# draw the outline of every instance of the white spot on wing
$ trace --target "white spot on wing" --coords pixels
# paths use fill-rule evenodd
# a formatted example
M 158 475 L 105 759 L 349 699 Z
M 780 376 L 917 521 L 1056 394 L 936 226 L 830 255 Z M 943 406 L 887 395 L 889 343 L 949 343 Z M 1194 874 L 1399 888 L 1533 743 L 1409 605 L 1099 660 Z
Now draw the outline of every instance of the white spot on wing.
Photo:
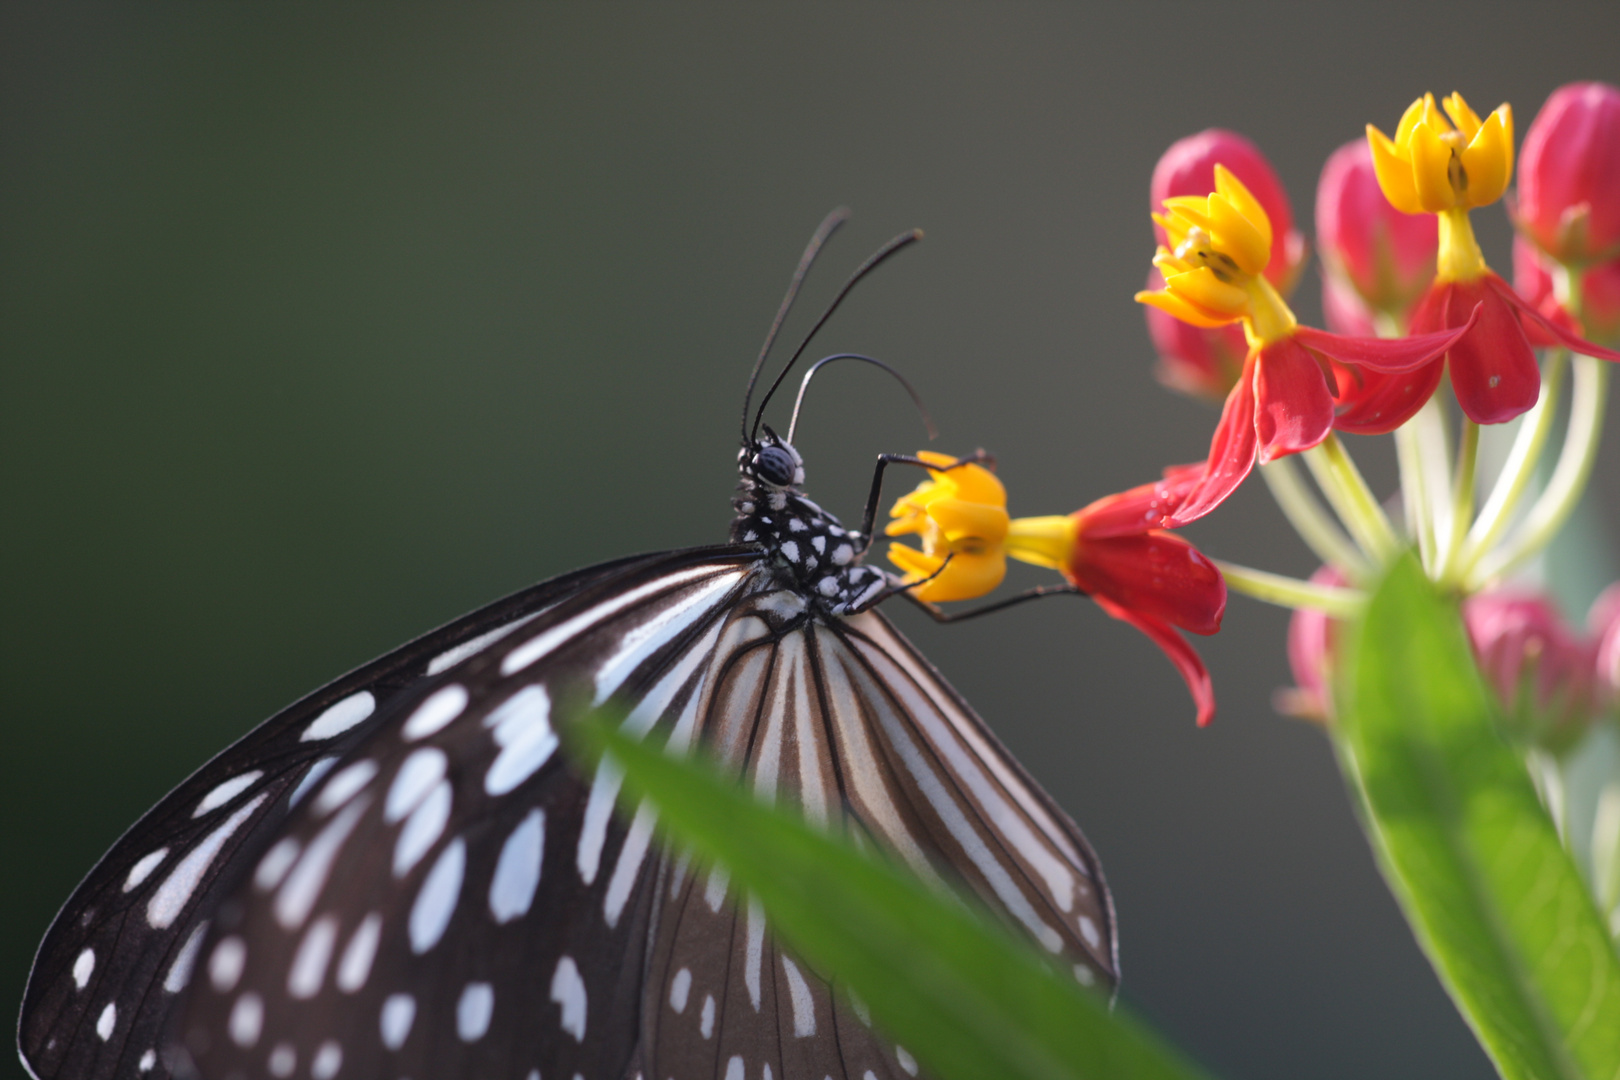
M 411 1030 L 416 1010 L 416 1002 L 412 995 L 404 993 L 397 993 L 389 996 L 384 1002 L 380 1014 L 380 1034 L 385 1047 L 396 1052 L 403 1045 Z
M 150 1048 L 142 1053 L 137 1066 L 138 1072 L 143 1073 L 149 1072 L 155 1067 L 157 1058 L 155 1050 Z
M 503 924 L 527 914 L 532 904 L 540 878 L 544 843 L 545 817 L 541 809 L 530 811 L 504 842 L 491 882 L 488 901 L 491 914 L 497 923 Z
M 724 1080 L 745 1080 L 745 1065 L 742 1057 L 734 1054 L 728 1061 Z
M 582 1042 L 586 1031 L 587 1006 L 586 989 L 576 964 L 570 956 L 564 955 L 559 961 L 554 973 L 550 988 L 550 999 L 561 1006 L 560 1025 L 563 1031 L 573 1036 L 576 1042 Z
M 718 913 L 720 906 L 724 903 L 729 883 L 729 874 L 723 867 L 716 866 L 710 870 L 705 890 L 705 900 L 711 912 Z
M 549 721 L 549 697 L 543 686 L 533 685 L 519 691 L 493 711 L 484 720 L 485 726 L 493 729 L 492 737 L 501 750 L 485 775 L 485 791 L 492 796 L 505 795 L 527 780 L 552 756 L 558 746 L 558 739 Z
M 370 800 L 369 795 L 352 803 L 336 816 L 309 845 L 281 886 L 274 902 L 274 912 L 279 923 L 285 930 L 297 929 L 307 917 L 325 884 L 332 865 L 348 836 L 360 819 Z
M 162 988 L 169 993 L 177 993 L 189 984 L 208 924 L 205 920 L 195 927 L 178 953 L 165 978 Z
M 736 574 L 728 574 L 694 589 L 690 594 L 625 634 L 614 652 L 603 661 L 598 669 L 594 705 L 600 705 L 619 688 L 630 673 L 646 659 L 689 627 L 703 612 L 694 610 L 711 606 L 717 595 L 731 588 L 736 579 Z
M 644 801 L 637 810 L 624 842 L 604 899 L 604 918 L 610 928 L 615 927 L 627 903 L 647 852 L 657 814 L 650 804 Z
M 104 1042 L 110 1039 L 116 1026 L 117 1012 L 115 1004 L 110 1001 L 100 1013 L 96 1022 L 95 1029 L 97 1035 Z
M 458 684 L 451 684 L 437 690 L 421 703 L 402 727 L 401 734 L 406 741 L 414 741 L 438 732 L 460 715 L 467 705 L 469 697 L 465 688 Z
M 787 979 L 794 1020 L 794 1035 L 799 1038 L 810 1037 L 816 1035 L 816 1023 L 814 1007 L 814 1000 L 806 980 L 793 960 L 784 954 L 782 960 Z
M 369 717 L 375 709 L 376 703 L 374 696 L 368 691 L 360 691 L 341 700 L 326 709 L 301 734 L 300 741 L 316 741 L 329 739 L 348 731 Z
M 336 763 L 337 759 L 334 755 L 318 759 L 310 766 L 293 790 L 289 797 L 289 807 L 297 805 L 302 799 Z
M 133 865 L 127 875 L 122 890 L 127 893 L 141 885 L 162 862 L 169 852 L 169 847 L 163 847 L 151 852 L 144 856 Z
M 288 836 L 282 838 L 266 852 L 255 871 L 254 882 L 258 890 L 267 892 L 277 887 L 295 861 L 301 849 L 299 841 L 295 837 Z
M 263 1002 L 258 994 L 250 991 L 242 994 L 235 1003 L 228 1020 L 228 1031 L 233 1041 L 240 1047 L 247 1048 L 255 1045 L 262 1031 L 263 1017 Z
M 390 824 L 400 821 L 418 805 L 424 797 L 446 774 L 447 758 L 443 751 L 435 747 L 422 747 L 413 752 L 400 767 L 386 797 L 384 809 L 384 821 Z
M 244 967 L 246 956 L 246 945 L 242 938 L 233 935 L 220 940 L 211 954 L 209 962 L 209 974 L 211 983 L 217 992 L 226 993 L 233 989 L 239 980 Z
M 362 759 L 347 766 L 333 776 L 325 785 L 311 807 L 317 815 L 325 816 L 346 803 L 369 784 L 379 771 L 376 763 L 369 759 Z
M 1078 982 L 1086 986 L 1092 986 L 1096 983 L 1096 978 L 1095 974 L 1089 966 L 1078 963 L 1072 966 L 1074 974 Z
M 425 672 L 429 676 L 438 674 L 483 650 L 529 622 L 540 613 L 536 612 L 506 625 L 477 636 L 449 649 L 430 660 Z
M 450 816 L 452 801 L 451 787 L 448 780 L 440 780 L 407 820 L 396 841 L 392 867 L 395 878 L 403 878 L 432 847 L 441 836 Z
M 381 916 L 376 912 L 371 912 L 361 922 L 352 935 L 340 959 L 334 981 L 337 988 L 344 993 L 354 993 L 363 987 L 369 975 L 380 938 Z
M 897 1045 L 895 1049 L 897 1061 L 905 1072 L 914 1077 L 918 1075 L 918 1065 L 914 1057 L 901 1046 Z
M 753 1009 L 758 1013 L 761 1009 L 761 989 L 763 941 L 765 922 L 762 909 L 757 900 L 750 896 L 746 908 L 746 956 L 745 981 Z
M 192 818 L 198 818 L 225 805 L 260 779 L 263 775 L 262 770 L 253 770 L 224 781 L 208 792 L 199 802 L 192 814 Z
M 296 1068 L 297 1060 L 297 1051 L 291 1044 L 283 1042 L 277 1044 L 272 1050 L 268 1058 L 268 1069 L 271 1075 L 281 1080 L 292 1075 Z
M 1085 942 L 1093 948 L 1099 948 L 1101 944 L 1101 935 L 1094 921 L 1088 916 L 1082 915 L 1079 919 L 1079 927 Z
M 266 795 L 262 794 L 239 808 L 211 832 L 178 863 L 148 902 L 146 912 L 147 923 L 155 929 L 166 929 L 176 920 L 227 841 L 265 800 Z
M 713 1035 L 716 1008 L 715 1000 L 712 994 L 706 994 L 702 1006 L 700 1016 L 700 1034 L 706 1040 Z
M 688 968 L 682 967 L 672 979 L 669 999 L 671 1007 L 677 1014 L 683 1013 L 688 1001 L 693 976 Z
M 310 1067 L 311 1080 L 333 1080 L 341 1066 L 343 1056 L 341 1044 L 335 1040 L 328 1039 L 320 1044 Z
M 72 968 L 72 976 L 76 990 L 83 990 L 87 985 L 95 967 L 96 958 L 93 948 L 85 948 L 77 956 Z
M 288 974 L 287 991 L 292 998 L 302 1000 L 312 998 L 320 991 L 336 941 L 338 924 L 336 915 L 328 914 L 318 918 L 310 925 L 295 955 Z
M 466 843 L 458 837 L 445 847 L 424 880 L 410 912 L 408 930 L 413 952 L 419 955 L 434 947 L 443 936 L 458 901 L 464 877 L 466 854 Z
M 491 984 L 484 982 L 470 982 L 464 988 L 457 1005 L 457 1034 L 462 1041 L 470 1043 L 482 1038 L 489 1028 L 494 1002 L 494 992 Z

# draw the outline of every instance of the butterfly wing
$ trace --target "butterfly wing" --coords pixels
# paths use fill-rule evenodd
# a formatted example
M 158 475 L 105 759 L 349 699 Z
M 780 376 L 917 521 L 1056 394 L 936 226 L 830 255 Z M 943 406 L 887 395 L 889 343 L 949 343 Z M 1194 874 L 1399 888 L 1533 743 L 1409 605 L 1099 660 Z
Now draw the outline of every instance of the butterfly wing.
M 18 1043 L 25 1064 L 37 1078 L 159 1076 L 167 1073 L 155 1051 L 178 991 L 184 987 L 202 939 L 198 928 L 235 878 L 231 870 L 275 837 L 301 784 L 314 781 L 337 757 L 365 740 L 398 693 L 501 638 L 557 602 L 669 558 L 656 556 L 623 559 L 549 580 L 446 625 L 338 679 L 276 714 L 203 766 L 142 817 L 94 867 L 60 911 L 39 948 L 25 993 Z

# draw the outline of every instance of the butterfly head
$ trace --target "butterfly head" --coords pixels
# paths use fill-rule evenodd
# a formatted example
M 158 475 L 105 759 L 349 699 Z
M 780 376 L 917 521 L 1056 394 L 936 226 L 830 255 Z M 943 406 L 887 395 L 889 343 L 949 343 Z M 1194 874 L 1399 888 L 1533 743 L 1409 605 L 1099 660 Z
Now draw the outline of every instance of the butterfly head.
M 744 476 L 774 491 L 795 488 L 804 482 L 805 475 L 802 457 L 794 447 L 766 426 L 763 439 L 743 448 L 741 455 L 741 470 Z

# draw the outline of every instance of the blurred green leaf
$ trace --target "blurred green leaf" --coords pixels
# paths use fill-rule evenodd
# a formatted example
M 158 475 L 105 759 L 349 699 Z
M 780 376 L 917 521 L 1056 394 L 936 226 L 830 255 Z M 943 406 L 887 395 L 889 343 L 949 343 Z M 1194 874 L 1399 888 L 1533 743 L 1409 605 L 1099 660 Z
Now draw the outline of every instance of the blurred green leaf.
M 819 972 L 831 973 L 867 1005 L 879 1026 L 942 1080 L 977 1078 L 1080 1078 L 1189 1080 L 1202 1075 L 1131 1018 L 1110 1012 L 1107 1002 L 959 901 L 932 890 L 911 875 L 805 824 L 798 815 L 761 804 L 708 762 L 674 758 L 624 735 L 598 717 L 569 725 L 576 748 L 593 757 L 607 750 L 624 769 L 626 803 L 650 798 L 668 835 L 701 858 L 725 865 L 734 883 L 758 898 L 778 935 Z
M 1458 1006 L 1504 1077 L 1608 1080 L 1620 1074 L 1620 963 L 1584 884 L 1534 791 L 1520 754 L 1501 737 L 1495 722 L 1496 703 L 1479 675 L 1455 601 L 1440 597 L 1410 555 L 1399 561 L 1372 599 L 1364 618 L 1347 632 L 1340 681 L 1339 749 L 1346 774 L 1362 803 L 1370 837 L 1388 881 L 1420 942 Z

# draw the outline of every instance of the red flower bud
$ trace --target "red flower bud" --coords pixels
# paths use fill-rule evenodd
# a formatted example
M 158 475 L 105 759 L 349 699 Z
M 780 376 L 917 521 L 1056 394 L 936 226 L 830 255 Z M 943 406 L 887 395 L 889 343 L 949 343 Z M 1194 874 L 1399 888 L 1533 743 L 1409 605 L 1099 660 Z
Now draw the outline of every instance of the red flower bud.
M 1601 344 L 1620 343 L 1620 257 L 1574 271 L 1580 285 L 1582 319 L 1574 320 L 1557 301 L 1553 290 L 1552 265 L 1522 234 L 1514 239 L 1513 258 L 1515 288 L 1542 314 L 1585 335 L 1588 339 Z
M 1214 328 L 1195 327 L 1154 306 L 1143 304 L 1149 333 L 1159 357 L 1156 376 L 1167 387 L 1184 393 L 1217 401 L 1223 400 L 1234 385 L 1242 369 L 1248 346 L 1241 322 Z M 1147 289 L 1156 290 L 1164 288 L 1163 277 L 1156 268 L 1150 271 Z
M 1596 675 L 1598 694 L 1610 709 L 1620 702 L 1620 581 L 1606 589 L 1593 604 L 1588 614 L 1589 629 L 1596 638 Z
M 1325 272 L 1322 277 L 1323 291 L 1322 301 L 1324 320 L 1331 331 L 1338 334 L 1365 337 L 1376 336 L 1375 315 L 1356 290 L 1346 279 L 1332 272 Z
M 1270 221 L 1273 239 L 1272 252 L 1264 276 L 1285 295 L 1290 292 L 1304 263 L 1308 247 L 1303 236 L 1296 230 L 1290 202 L 1272 166 L 1254 144 L 1241 135 L 1220 129 L 1210 129 L 1177 141 L 1164 153 L 1155 167 L 1150 188 L 1150 211 L 1161 212 L 1164 199 L 1175 196 L 1202 196 L 1215 192 L 1214 165 L 1222 164 L 1254 195 Z M 1166 244 L 1166 237 L 1161 227 L 1155 226 L 1158 243 Z
M 1274 698 L 1274 706 L 1284 714 L 1325 723 L 1333 719 L 1330 664 L 1338 622 L 1320 610 L 1302 608 L 1295 610 L 1288 627 L 1287 652 L 1296 687 L 1278 692 Z M 1311 583 L 1330 586 L 1345 586 L 1347 580 L 1333 567 L 1321 567 L 1310 577 Z
M 1583 732 L 1593 713 L 1596 648 L 1567 625 L 1549 597 L 1524 590 L 1501 589 L 1475 595 L 1464 603 L 1463 614 L 1482 673 L 1496 691 L 1511 725 L 1521 734 L 1556 748 L 1567 746 Z
M 1587 82 L 1562 86 L 1549 97 L 1526 134 L 1519 161 L 1517 224 L 1544 252 L 1558 261 L 1574 265 L 1620 257 L 1620 127 L 1620 89 L 1603 83 Z
M 1430 214 L 1407 215 L 1391 206 L 1379 186 L 1370 150 L 1365 139 L 1357 139 L 1335 150 L 1324 167 L 1316 194 L 1316 225 L 1321 256 L 1326 269 L 1324 306 L 1332 303 L 1325 294 L 1331 283 L 1348 285 L 1370 309 L 1396 317 L 1405 316 L 1434 279 L 1438 241 L 1437 218 Z

